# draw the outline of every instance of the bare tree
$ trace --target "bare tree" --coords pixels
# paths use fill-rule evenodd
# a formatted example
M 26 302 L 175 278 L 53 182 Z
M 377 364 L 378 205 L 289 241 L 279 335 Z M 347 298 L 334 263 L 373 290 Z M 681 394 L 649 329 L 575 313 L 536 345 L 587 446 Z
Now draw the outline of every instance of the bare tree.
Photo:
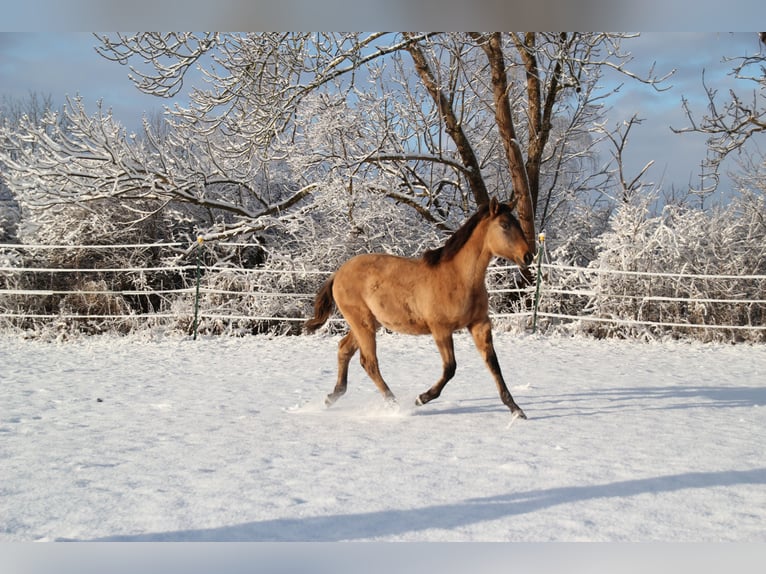
M 198 74 L 189 93 L 190 104 L 166 109 L 167 130 L 156 130 L 156 121 L 146 122 L 141 136 L 128 134 L 103 110 L 89 118 L 78 100 L 69 101 L 65 114 L 72 129 L 44 132 L 29 124 L 5 132 L 22 161 L 9 162 L 12 179 L 30 205 L 42 208 L 69 202 L 87 203 L 111 198 L 133 210 L 137 221 L 174 204 L 192 205 L 205 216 L 199 226 L 216 236 L 266 229 L 297 215 L 305 218 L 310 203 L 345 212 L 350 229 L 359 229 L 360 212 L 386 211 L 379 199 L 407 206 L 407 214 L 428 222 L 432 229 L 452 229 L 489 196 L 507 199 L 518 195 L 519 213 L 529 242 L 535 244 L 535 219 L 544 222 L 576 189 L 585 194 L 593 175 L 581 173 L 600 136 L 594 129 L 607 94 L 596 89 L 603 70 L 610 68 L 655 86 L 662 80 L 651 71 L 642 79 L 627 70 L 632 57 L 620 48 L 625 35 L 593 33 L 389 33 L 275 33 L 241 34 L 145 34 L 100 36 L 99 54 L 131 68 L 131 76 L 140 91 L 169 98 L 178 94 L 192 74 Z
M 604 128 L 604 133 L 613 148 L 610 151 L 615 162 L 619 183 L 620 201 L 624 203 L 629 203 L 640 191 L 642 184 L 642 179 L 644 175 L 654 163 L 654 160 L 649 161 L 635 176 L 628 178 L 629 177 L 625 172 L 623 155 L 626 147 L 631 129 L 636 125 L 640 125 L 643 120 L 634 114 L 630 119 L 620 124 L 611 132 Z
M 739 93 L 731 89 L 723 100 L 719 99 L 718 91 L 707 85 L 703 71 L 702 81 L 707 100 L 707 113 L 697 119 L 687 99 L 683 98 L 682 103 L 689 125 L 682 128 L 671 128 L 676 133 L 696 132 L 707 135 L 708 154 L 702 165 L 702 174 L 700 188 L 692 191 L 702 195 L 713 192 L 719 183 L 720 167 L 723 161 L 733 153 L 744 150 L 748 142 L 766 131 L 766 107 L 763 94 L 766 87 L 766 55 L 762 46 L 758 53 L 734 58 L 723 58 L 732 65 L 731 75 L 736 79 L 755 85 L 749 94 Z M 759 40 L 766 46 L 763 33 L 759 33 Z

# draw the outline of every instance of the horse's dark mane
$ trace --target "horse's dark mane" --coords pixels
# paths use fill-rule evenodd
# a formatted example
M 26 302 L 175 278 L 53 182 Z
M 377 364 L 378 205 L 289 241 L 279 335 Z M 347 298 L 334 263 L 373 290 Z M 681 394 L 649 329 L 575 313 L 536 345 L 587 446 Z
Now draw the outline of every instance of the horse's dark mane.
M 425 251 L 421 258 L 430 266 L 435 266 L 441 262 L 445 262 L 450 260 L 462 249 L 469 239 L 477 226 L 489 213 L 489 204 L 483 204 L 474 215 L 473 215 L 457 230 L 450 236 L 443 246 L 435 249 Z M 499 210 L 499 214 L 505 213 L 512 214 L 511 208 L 505 204 L 500 204 Z

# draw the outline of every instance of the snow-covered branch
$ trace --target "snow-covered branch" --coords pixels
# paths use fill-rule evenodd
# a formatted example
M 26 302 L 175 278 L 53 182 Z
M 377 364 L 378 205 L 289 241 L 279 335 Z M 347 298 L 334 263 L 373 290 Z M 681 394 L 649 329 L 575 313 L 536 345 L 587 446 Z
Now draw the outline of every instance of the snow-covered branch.
M 152 202 L 175 201 L 238 217 L 256 218 L 258 205 L 269 204 L 252 185 L 256 172 L 252 167 L 233 163 L 209 155 L 211 148 L 199 142 L 187 142 L 183 148 L 168 138 L 157 138 L 147 123 L 145 137 L 129 134 L 99 105 L 96 115 L 88 116 L 81 99 L 69 100 L 65 109 L 66 121 L 63 128 L 54 113 L 46 116 L 40 126 L 24 121 L 16 129 L 6 125 L 2 134 L 9 143 L 8 151 L 2 152 L 2 160 L 8 169 L 8 180 L 21 203 L 29 208 L 39 209 L 68 204 L 80 204 L 117 199 L 126 203 L 139 201 L 147 202 L 146 209 L 153 210 Z
M 764 72 L 766 61 L 766 55 L 761 51 L 755 54 L 734 58 L 724 58 L 732 64 L 731 76 L 740 81 L 741 86 L 753 86 L 750 90 L 738 92 L 731 88 L 723 99 L 719 98 L 718 90 L 708 85 L 703 71 L 702 83 L 707 101 L 707 112 L 698 118 L 685 96 L 682 101 L 682 107 L 688 121 L 688 125 L 680 128 L 670 128 L 676 133 L 701 133 L 707 135 L 708 155 L 703 164 L 703 168 L 707 170 L 707 179 L 713 181 L 712 189 L 697 190 L 702 193 L 713 190 L 717 184 L 721 163 L 733 153 L 746 149 L 748 143 L 757 135 L 766 132 L 766 101 L 764 97 L 766 86 L 766 76 Z

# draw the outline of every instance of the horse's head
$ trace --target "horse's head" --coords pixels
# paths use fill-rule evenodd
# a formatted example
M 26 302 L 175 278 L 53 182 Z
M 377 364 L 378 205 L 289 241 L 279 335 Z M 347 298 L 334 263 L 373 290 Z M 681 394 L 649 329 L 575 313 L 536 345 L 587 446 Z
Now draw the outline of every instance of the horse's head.
M 531 247 L 527 243 L 519 221 L 513 214 L 515 203 L 503 204 L 492 198 L 489 206 L 487 236 L 487 245 L 493 254 L 513 261 L 523 268 L 531 264 L 534 258 Z

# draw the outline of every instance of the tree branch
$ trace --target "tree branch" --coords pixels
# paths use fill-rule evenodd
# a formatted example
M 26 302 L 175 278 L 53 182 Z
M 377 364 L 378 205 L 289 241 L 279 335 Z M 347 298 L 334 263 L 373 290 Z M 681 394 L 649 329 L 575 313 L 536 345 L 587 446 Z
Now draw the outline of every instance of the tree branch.
M 412 42 L 406 48 L 413 60 L 417 72 L 426 89 L 431 96 L 436 105 L 440 116 L 445 123 L 445 129 L 455 143 L 458 152 L 464 165 L 464 171 L 477 205 L 481 205 L 489 202 L 489 195 L 481 171 L 479 162 L 471 144 L 447 96 L 440 88 L 423 52 L 419 44 Z M 405 37 L 414 38 L 411 34 L 405 34 Z

